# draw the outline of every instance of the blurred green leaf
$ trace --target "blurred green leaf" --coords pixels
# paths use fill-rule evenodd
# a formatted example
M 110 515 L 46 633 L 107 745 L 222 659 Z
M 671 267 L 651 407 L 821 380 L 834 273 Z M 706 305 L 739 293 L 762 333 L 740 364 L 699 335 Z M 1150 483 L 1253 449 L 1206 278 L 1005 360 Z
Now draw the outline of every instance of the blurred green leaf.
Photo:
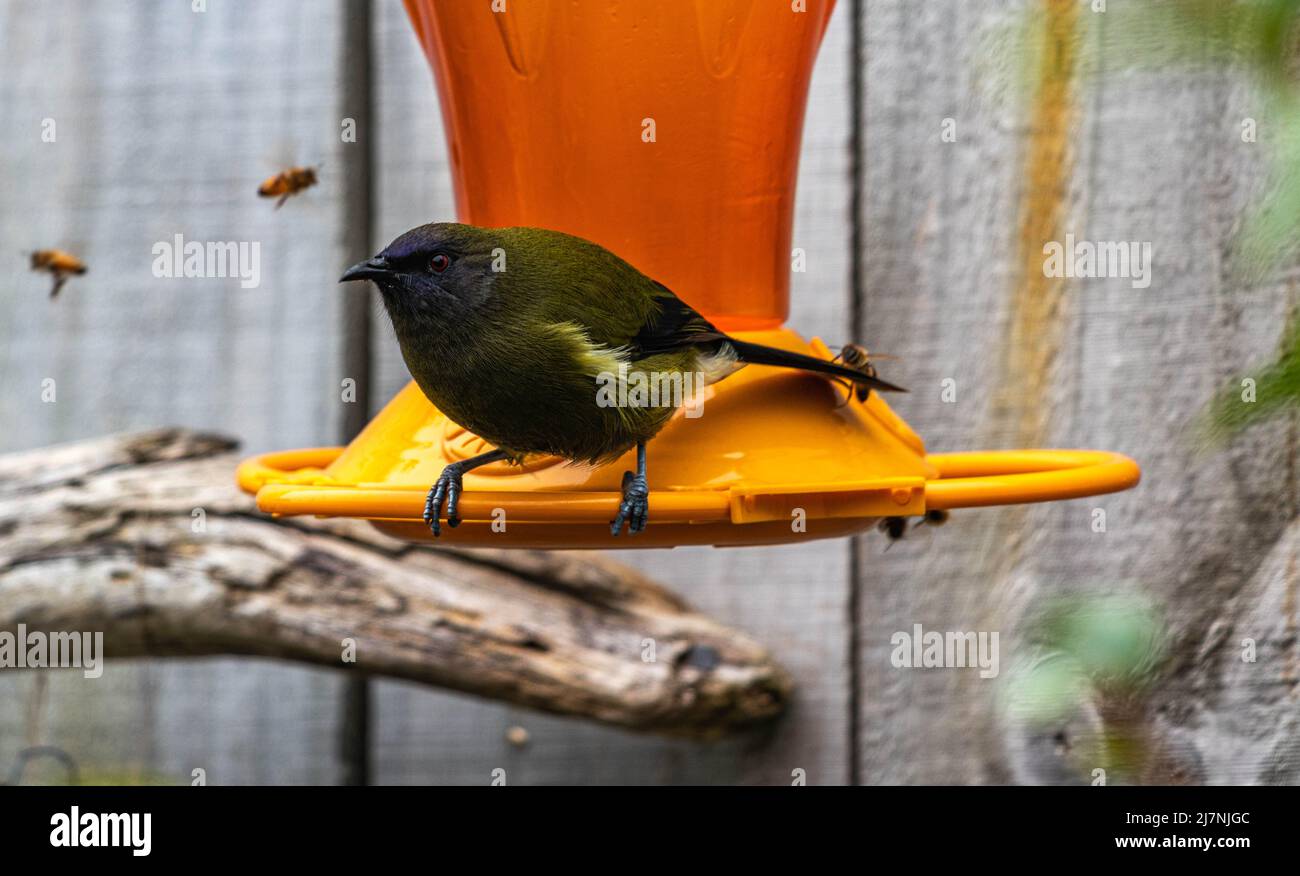
M 1074 70 L 1084 78 L 1124 71 L 1165 71 L 1177 68 L 1217 69 L 1236 68 L 1248 71 L 1266 87 L 1289 88 L 1294 85 L 1294 65 L 1297 48 L 1297 25 L 1300 21 L 1300 0 L 1109 0 L 1105 12 L 1083 11 L 1076 17 L 1075 36 L 1080 48 Z M 1031 2 L 1029 13 L 984 34 L 982 55 L 989 71 L 1000 67 L 1019 76 L 1019 87 L 1034 87 L 1041 68 L 1051 11 L 1048 1 Z
M 1272 362 L 1258 364 L 1249 374 L 1255 382 L 1252 401 L 1246 397 L 1246 389 L 1240 384 L 1229 386 L 1212 401 L 1202 419 L 1199 431 L 1204 443 L 1209 446 L 1222 445 L 1247 426 L 1263 420 L 1283 410 L 1288 410 L 1300 402 L 1300 321 L 1293 317 L 1290 321 L 1278 352 Z
M 1257 208 L 1242 234 L 1233 272 L 1249 284 L 1264 282 L 1277 265 L 1288 262 L 1296 256 L 1300 242 L 1296 232 L 1300 224 L 1300 94 L 1289 93 L 1276 95 L 1270 100 L 1263 117 L 1267 126 L 1259 135 L 1267 142 L 1273 156 L 1275 166 L 1273 191 Z
M 1126 696 L 1142 692 L 1152 681 L 1164 648 L 1163 625 L 1155 604 L 1135 593 L 1111 594 L 1053 598 L 1039 610 L 1030 627 L 1030 640 L 1036 642 L 1043 657 L 1026 670 L 1016 674 L 1008 693 L 1008 704 L 1015 715 L 1037 723 L 1062 720 L 1096 693 Z
M 1145 683 L 1161 651 L 1161 624 L 1153 606 L 1146 600 L 1131 595 L 1108 595 L 1065 600 L 1056 603 L 1045 614 L 1042 626 L 1042 637 L 1049 646 L 1070 656 L 1094 684 L 1121 684 L 1137 687 Z
M 1022 719 L 1037 723 L 1047 723 L 1063 719 L 1087 697 L 1089 684 L 1081 666 L 1066 654 L 1054 654 L 1042 660 L 1017 677 L 1011 690 L 1009 704 L 1013 714 Z

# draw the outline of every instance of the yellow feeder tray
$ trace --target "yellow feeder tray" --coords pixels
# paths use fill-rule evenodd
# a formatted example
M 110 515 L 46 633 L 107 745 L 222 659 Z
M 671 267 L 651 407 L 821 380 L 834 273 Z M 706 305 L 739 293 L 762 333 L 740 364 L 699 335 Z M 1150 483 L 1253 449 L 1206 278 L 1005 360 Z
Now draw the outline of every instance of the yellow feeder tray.
M 437 82 L 460 220 L 484 226 L 531 225 L 568 232 L 602 244 L 673 289 L 722 330 L 755 342 L 831 358 L 826 346 L 781 327 L 789 312 L 791 232 L 801 130 L 814 57 L 834 7 L 834 0 L 810 0 L 805 4 L 609 0 L 599 16 L 578 3 L 512 3 L 502 9 L 425 0 L 405 2 Z M 443 527 L 442 543 L 547 548 L 767 544 L 849 535 L 886 517 L 920 515 L 927 510 L 1071 498 L 1126 489 L 1140 478 L 1136 464 L 1117 454 L 1082 451 L 1020 451 L 927 456 L 922 440 L 874 392 L 863 404 L 833 381 L 787 370 L 750 366 L 706 390 L 702 417 L 676 416 L 648 446 L 649 526 L 642 534 L 611 536 L 623 472 L 634 467 L 633 455 L 596 469 L 538 457 L 516 468 L 498 462 L 465 474 L 459 528 Z M 385 532 L 412 539 L 433 539 L 421 518 L 426 495 L 446 464 L 486 451 L 485 443 L 439 414 L 414 384 L 405 387 L 348 447 L 284 452 L 249 460 L 239 468 L 239 483 L 270 514 L 366 517 Z
M 691 419 L 681 410 L 648 446 L 649 526 L 640 535 L 612 537 L 608 528 L 619 504 L 622 473 L 634 466 L 634 453 L 601 467 L 574 465 L 553 457 L 530 457 L 521 467 L 498 462 L 466 473 L 459 512 L 464 522 L 457 528 L 444 527 L 439 543 L 522 548 L 644 548 L 696 544 L 727 546 L 770 544 L 847 535 L 869 528 L 884 517 L 921 515 L 930 510 L 1066 499 L 1127 489 L 1139 482 L 1139 466 L 1122 454 L 1076 450 L 1032 450 L 926 455 L 923 441 L 875 392 L 862 404 L 835 382 L 785 369 L 750 366 L 706 390 L 700 416 Z M 288 451 L 251 458 L 238 468 L 239 486 L 256 496 L 258 508 L 271 514 L 360 517 L 396 537 L 433 541 L 422 515 L 426 494 L 446 464 L 479 454 L 490 446 L 441 415 L 413 382 L 400 392 L 348 447 Z M 792 330 L 735 333 L 742 339 L 831 358 L 822 341 L 803 342 Z

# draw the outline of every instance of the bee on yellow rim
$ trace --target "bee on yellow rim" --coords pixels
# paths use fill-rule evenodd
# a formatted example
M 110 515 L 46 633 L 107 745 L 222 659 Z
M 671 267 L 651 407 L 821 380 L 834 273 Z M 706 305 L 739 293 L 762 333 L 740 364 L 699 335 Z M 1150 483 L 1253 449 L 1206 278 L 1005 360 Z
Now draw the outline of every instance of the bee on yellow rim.
M 886 534 L 891 542 L 898 541 L 905 537 L 909 529 L 907 518 L 899 516 L 883 518 L 877 525 L 877 529 Z M 949 519 L 950 515 L 947 510 L 930 509 L 925 512 L 922 519 L 911 525 L 911 530 L 924 525 L 937 526 L 943 526 Z
M 43 271 L 53 275 L 54 283 L 50 294 L 50 298 L 55 298 L 70 275 L 84 275 L 87 271 L 87 265 L 76 257 L 64 251 L 56 249 L 36 250 L 30 254 L 30 263 L 32 271 Z
M 316 168 L 310 167 L 292 167 L 266 179 L 258 188 L 258 194 L 263 197 L 278 197 L 276 209 L 282 206 L 289 197 L 317 184 Z
M 872 378 L 877 377 L 877 371 L 872 362 L 879 359 L 893 359 L 897 357 L 879 354 L 871 354 L 865 347 L 850 342 L 844 346 L 838 356 L 833 360 Z M 855 391 L 859 401 L 865 401 L 869 393 L 869 389 L 864 386 L 857 386 Z

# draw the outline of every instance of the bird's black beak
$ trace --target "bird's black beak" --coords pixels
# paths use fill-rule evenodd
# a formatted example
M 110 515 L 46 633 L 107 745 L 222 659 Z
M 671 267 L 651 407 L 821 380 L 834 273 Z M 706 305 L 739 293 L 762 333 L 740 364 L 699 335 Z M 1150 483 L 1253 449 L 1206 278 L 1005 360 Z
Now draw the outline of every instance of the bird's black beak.
M 393 271 L 388 261 L 382 256 L 375 256 L 352 266 L 344 272 L 339 281 L 339 283 L 360 280 L 380 280 L 392 276 Z

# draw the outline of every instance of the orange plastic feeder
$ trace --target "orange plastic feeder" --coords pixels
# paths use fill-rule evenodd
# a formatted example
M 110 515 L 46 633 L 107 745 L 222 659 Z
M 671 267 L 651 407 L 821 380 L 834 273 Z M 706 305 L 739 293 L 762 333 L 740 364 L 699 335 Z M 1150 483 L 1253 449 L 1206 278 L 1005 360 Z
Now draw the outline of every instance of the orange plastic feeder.
M 602 4 L 509 1 L 500 13 L 491 4 L 406 0 L 407 10 L 436 75 L 462 221 L 488 226 L 531 225 L 557 229 L 597 241 L 661 281 L 721 327 L 745 339 L 831 358 L 825 345 L 782 327 L 788 312 L 790 246 L 795 185 L 806 93 L 816 52 L 834 5 L 833 0 L 809 0 L 801 13 L 789 3 L 745 0 L 608 0 Z M 649 527 L 638 536 L 610 536 L 623 471 L 633 466 L 632 456 L 596 469 L 537 457 L 516 468 L 498 462 L 465 474 L 460 527 L 442 529 L 446 543 L 548 548 L 766 544 L 852 534 L 884 518 L 942 509 L 1072 498 L 1125 489 L 1138 483 L 1138 466 L 1118 453 L 1036 450 L 927 455 L 922 440 L 874 392 L 864 404 L 824 378 L 751 365 L 705 391 L 702 417 L 676 416 L 649 445 Z M 421 518 L 426 493 L 447 463 L 475 455 L 488 446 L 440 414 L 411 382 L 348 447 L 279 452 L 247 461 L 238 470 L 239 483 L 267 513 L 362 517 L 398 537 L 433 539 Z

